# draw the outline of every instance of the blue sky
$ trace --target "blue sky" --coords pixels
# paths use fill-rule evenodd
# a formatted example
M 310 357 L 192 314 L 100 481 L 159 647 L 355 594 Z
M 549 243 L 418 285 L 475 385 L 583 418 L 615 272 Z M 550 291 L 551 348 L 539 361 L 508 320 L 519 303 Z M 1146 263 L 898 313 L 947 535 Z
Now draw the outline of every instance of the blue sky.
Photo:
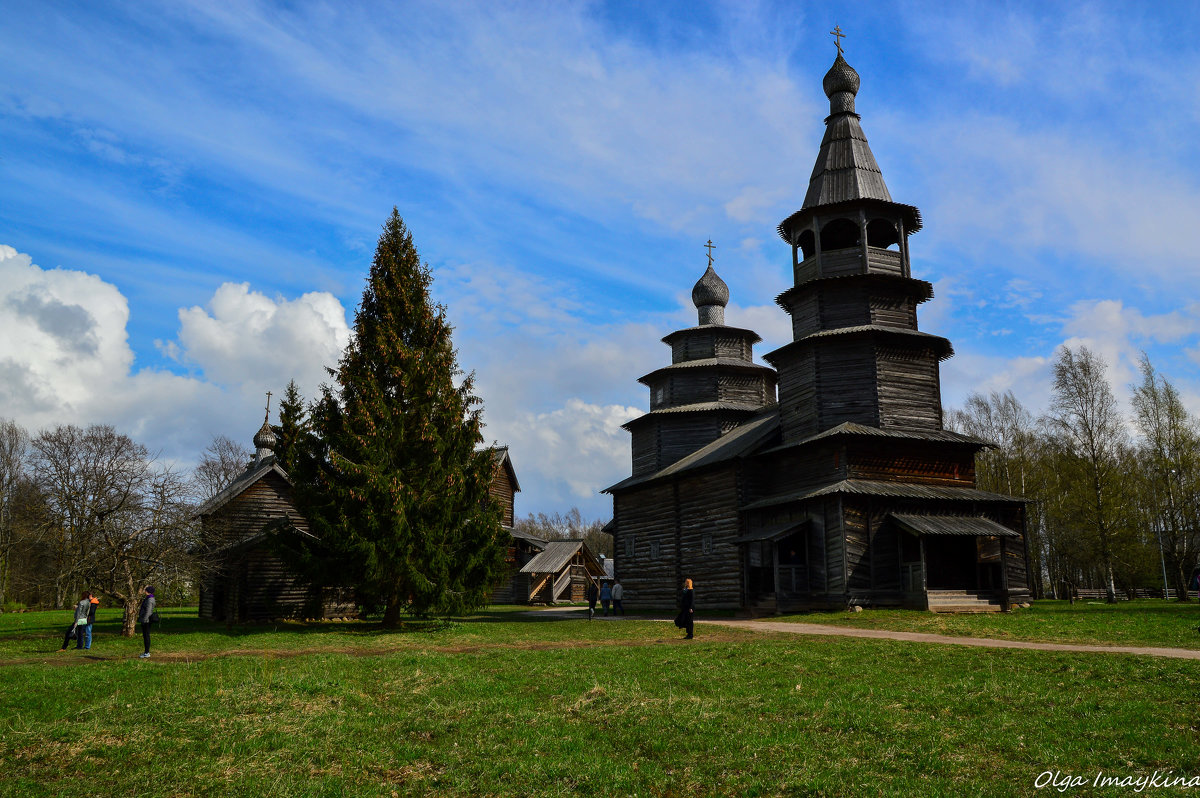
M 1083 342 L 1103 353 L 1123 400 L 1143 349 L 1200 412 L 1200 51 L 1200 12 L 1194 4 L 903 3 L 198 3 L 57 4 L 2 1 L 0 33 L 0 413 L 35 429 L 58 422 L 113 423 L 184 466 L 218 433 L 248 441 L 261 421 L 263 394 L 295 378 L 310 397 L 344 343 L 380 227 L 394 204 L 408 223 L 453 322 L 461 366 L 476 371 L 489 439 L 509 444 L 522 486 L 517 513 L 580 509 L 606 519 L 612 505 L 597 490 L 629 474 L 629 438 L 619 425 L 648 406 L 638 377 L 669 361 L 661 336 L 695 321 L 689 290 L 704 269 L 707 238 L 732 297 L 726 320 L 761 332 L 760 355 L 788 341 L 788 320 L 773 300 L 787 285 L 791 253 L 774 228 L 802 202 L 829 108 L 819 85 L 836 52 L 828 32 L 837 23 L 846 33 L 846 57 L 863 78 L 856 108 L 894 199 L 921 207 L 926 228 L 911 240 L 914 275 L 934 282 L 936 299 L 921 307 L 921 329 L 950 337 L 958 354 L 943 366 L 943 400 L 952 407 L 972 390 L 1011 389 L 1036 413 L 1047 405 L 1054 349 Z

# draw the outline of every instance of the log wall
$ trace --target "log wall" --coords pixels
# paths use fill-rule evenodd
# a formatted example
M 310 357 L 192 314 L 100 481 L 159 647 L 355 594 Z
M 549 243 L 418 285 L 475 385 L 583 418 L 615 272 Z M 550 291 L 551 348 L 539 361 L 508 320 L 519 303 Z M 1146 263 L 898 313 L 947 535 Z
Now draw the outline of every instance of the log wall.
M 942 414 L 940 398 L 939 366 L 936 354 L 928 349 L 914 350 L 880 346 L 877 351 L 875 367 L 878 375 L 878 425 L 933 429 L 942 429 Z

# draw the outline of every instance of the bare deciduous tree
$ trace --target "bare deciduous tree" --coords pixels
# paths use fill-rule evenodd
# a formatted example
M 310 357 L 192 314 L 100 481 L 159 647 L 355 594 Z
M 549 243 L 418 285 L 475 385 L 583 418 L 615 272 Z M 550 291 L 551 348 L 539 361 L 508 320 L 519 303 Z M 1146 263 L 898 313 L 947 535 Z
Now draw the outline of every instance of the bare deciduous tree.
M 188 484 L 174 472 L 156 463 L 146 448 L 109 426 L 93 425 L 84 430 L 70 424 L 45 431 L 33 439 L 33 471 L 44 492 L 51 521 L 56 531 L 61 555 L 58 594 L 70 580 L 80 580 L 120 604 L 124 610 L 123 635 L 132 636 L 141 587 L 187 574 L 197 541 L 190 508 Z
M 252 453 L 243 445 L 224 435 L 216 435 L 206 448 L 199 463 L 193 471 L 193 477 L 200 499 L 208 499 L 218 494 L 242 473 L 251 459 Z
M 613 557 L 613 540 L 611 535 L 602 531 L 604 524 L 601 520 L 588 521 L 583 519 L 581 512 L 576 506 L 564 514 L 557 512 L 551 515 L 545 513 L 529 514 L 525 519 L 517 519 L 514 525 L 515 529 L 545 540 L 583 540 L 596 555 L 603 554 L 609 558 Z

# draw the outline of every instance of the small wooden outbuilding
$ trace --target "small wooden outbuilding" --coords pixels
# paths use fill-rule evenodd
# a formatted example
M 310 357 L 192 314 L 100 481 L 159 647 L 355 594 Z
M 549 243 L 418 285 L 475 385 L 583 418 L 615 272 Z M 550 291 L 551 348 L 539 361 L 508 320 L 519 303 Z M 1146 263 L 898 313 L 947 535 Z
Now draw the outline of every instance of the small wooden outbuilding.
M 585 600 L 587 585 L 591 582 L 598 582 L 607 576 L 603 563 L 582 540 L 559 540 L 546 542 L 544 549 L 521 568 L 519 572 L 530 579 L 529 603 L 554 604 L 561 601 L 576 602 Z

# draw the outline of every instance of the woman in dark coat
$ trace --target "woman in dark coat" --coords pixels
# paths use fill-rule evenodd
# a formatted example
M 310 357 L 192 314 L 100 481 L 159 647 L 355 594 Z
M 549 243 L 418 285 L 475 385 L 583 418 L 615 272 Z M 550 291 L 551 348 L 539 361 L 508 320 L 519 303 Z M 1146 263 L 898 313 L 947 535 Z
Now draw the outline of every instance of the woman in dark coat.
M 694 598 L 693 583 L 690 578 L 684 580 L 684 588 L 682 593 L 681 612 L 681 618 L 687 633 L 684 639 L 693 639 L 694 625 Z
M 155 610 L 156 602 L 153 587 L 145 587 L 143 590 L 144 596 L 139 607 L 138 616 L 138 621 L 141 625 L 144 643 L 144 652 L 139 658 L 150 658 L 150 628 L 157 617 Z

